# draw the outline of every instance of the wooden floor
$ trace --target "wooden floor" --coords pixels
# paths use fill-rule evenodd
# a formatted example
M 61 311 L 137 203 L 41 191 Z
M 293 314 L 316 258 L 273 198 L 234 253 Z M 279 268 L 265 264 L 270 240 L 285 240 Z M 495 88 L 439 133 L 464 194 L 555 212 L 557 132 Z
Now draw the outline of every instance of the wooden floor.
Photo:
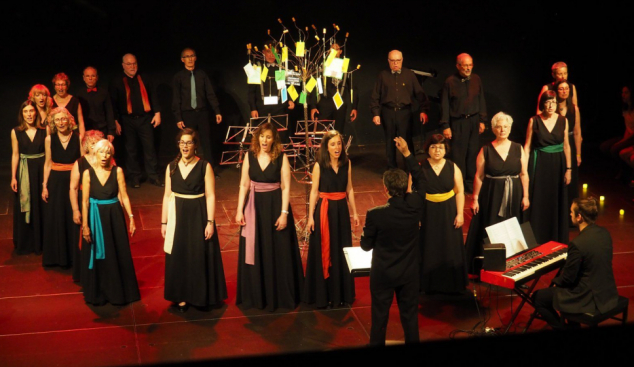
M 216 216 L 229 295 L 224 307 L 206 312 L 191 308 L 183 315 L 169 309 L 170 303 L 163 298 L 164 264 L 160 226 L 162 189 L 144 183 L 140 190 L 129 189 L 138 232 L 130 241 L 142 299 L 125 307 L 106 306 L 94 307 L 85 305 L 80 287 L 72 281 L 69 270 L 42 268 L 40 255 L 18 256 L 13 254 L 12 231 L 13 196 L 9 189 L 9 168 L 3 167 L 1 177 L 6 189 L 0 195 L 0 361 L 3 366 L 65 365 L 82 366 L 143 364 L 203 360 L 202 359 L 364 347 L 369 341 L 370 319 L 369 278 L 356 278 L 356 299 L 351 307 L 318 311 L 303 304 L 296 309 L 271 312 L 256 310 L 244 311 L 235 306 L 238 226 L 233 223 L 238 195 L 239 169 L 227 166 L 220 170 L 221 178 L 216 181 L 217 212 Z M 472 284 L 464 295 L 449 296 L 445 295 L 422 296 L 419 311 L 420 338 L 424 342 L 448 339 L 452 336 L 467 338 L 460 330 L 470 330 L 476 325 L 498 329 L 505 326 L 520 300 L 505 290 L 493 289 L 485 284 Z M 581 170 L 581 183 L 588 183 L 586 194 L 605 195 L 598 223 L 609 229 L 614 240 L 614 270 L 619 293 L 634 301 L 634 242 L 632 236 L 634 221 L 633 189 L 611 178 L 615 174 L 603 160 L 587 158 Z M 352 147 L 353 181 L 362 225 L 354 230 L 356 246 L 361 232 L 366 210 L 386 202 L 380 179 L 385 160 L 382 146 Z M 297 221 L 305 215 L 305 186 L 293 182 L 291 204 Z M 392 306 L 387 334 L 391 343 L 400 343 L 403 339 L 397 308 Z M 521 332 L 532 310 L 525 306 L 511 332 Z M 545 329 L 544 322 L 536 321 L 529 332 Z M 470 215 L 466 209 L 464 233 L 468 227 Z M 546 287 L 550 278 L 544 277 L 538 287 Z M 634 302 L 630 302 L 630 314 L 634 315 Z M 626 212 L 623 216 L 618 215 L 621 208 Z M 466 208 L 472 200 L 468 196 Z M 577 233 L 573 228 L 571 238 Z

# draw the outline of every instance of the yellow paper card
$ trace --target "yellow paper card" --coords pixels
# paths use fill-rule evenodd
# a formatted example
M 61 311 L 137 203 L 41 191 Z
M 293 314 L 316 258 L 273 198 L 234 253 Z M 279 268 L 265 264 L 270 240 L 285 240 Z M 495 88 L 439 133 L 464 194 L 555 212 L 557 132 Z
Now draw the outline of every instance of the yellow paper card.
M 312 92 L 316 84 L 316 81 L 314 77 L 310 77 L 312 78 L 307 82 L 306 86 L 306 90 L 308 90 L 308 92 Z
M 261 69 L 259 66 L 257 67 L 254 66 L 254 70 L 248 78 L 248 84 L 260 84 L 261 82 L 260 77 L 261 73 Z
M 288 47 L 283 47 L 282 50 L 282 54 L 281 61 L 284 62 L 288 60 Z
M 303 57 L 305 52 L 305 43 L 303 42 L 297 42 L 296 45 L 296 56 L 301 57 Z
M 344 103 L 341 96 L 339 92 L 337 92 L 333 98 L 333 100 L 337 109 L 338 110 L 343 104 Z
M 294 86 L 292 84 L 287 90 L 288 94 L 294 102 L 297 99 L 298 95 L 298 94 Z
M 343 60 L 343 64 L 342 69 L 343 73 L 345 73 L 347 72 L 350 59 L 348 58 L 344 58 Z
M 263 66 L 263 67 L 260 78 L 263 83 L 266 79 L 268 74 L 268 68 L 265 66 Z
M 331 49 L 329 54 L 327 58 L 325 63 L 326 67 L 330 65 L 331 62 L 335 59 L 337 51 L 333 49 Z

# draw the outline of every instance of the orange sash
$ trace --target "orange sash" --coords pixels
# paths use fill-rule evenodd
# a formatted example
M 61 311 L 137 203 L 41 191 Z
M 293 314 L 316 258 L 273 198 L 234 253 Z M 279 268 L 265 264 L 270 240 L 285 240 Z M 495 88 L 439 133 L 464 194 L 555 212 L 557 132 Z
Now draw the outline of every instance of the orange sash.
M 329 274 L 328 269 L 331 265 L 330 248 L 330 239 L 328 213 L 328 204 L 329 200 L 341 200 L 346 198 L 346 192 L 334 192 L 330 193 L 320 192 L 320 197 L 322 201 L 320 209 L 320 227 L 322 260 L 322 264 L 324 279 L 329 278 Z
M 151 110 L 150 104 L 147 92 L 141 77 L 140 75 L 137 75 L 139 86 L 140 91 L 145 112 L 150 112 Z M 130 89 L 127 77 L 124 76 L 123 79 L 124 84 L 126 93 L 127 105 L 127 110 L 128 114 L 132 114 L 132 105 L 130 97 Z
M 65 164 L 61 163 L 52 162 L 52 166 L 51 169 L 55 171 L 71 171 L 73 167 L 74 163 Z

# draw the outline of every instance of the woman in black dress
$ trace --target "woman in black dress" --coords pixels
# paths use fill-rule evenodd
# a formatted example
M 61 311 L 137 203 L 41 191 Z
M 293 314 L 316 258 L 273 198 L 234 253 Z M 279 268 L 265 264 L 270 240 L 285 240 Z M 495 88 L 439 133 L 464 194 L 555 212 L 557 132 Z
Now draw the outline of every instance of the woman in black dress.
M 52 97 L 53 108 L 60 107 L 66 108 L 73 116 L 77 124 L 76 129 L 79 129 L 80 140 L 84 137 L 85 129 L 82 108 L 79 99 L 69 94 L 68 91 L 70 85 L 70 81 L 68 77 L 65 73 L 57 73 L 52 80 L 56 94 Z
M 528 192 L 529 186 L 529 179 L 527 170 L 528 158 L 521 145 L 508 139 L 513 122 L 512 117 L 500 111 L 491 120 L 492 130 L 497 139 L 482 148 L 477 157 L 477 170 L 474 180 L 472 209 L 474 214 L 470 225 L 466 243 L 466 248 L 469 273 L 479 275 L 479 267 L 474 262 L 474 258 L 482 255 L 483 238 L 486 237 L 485 228 L 492 225 L 514 217 L 521 223 L 522 221 L 521 212 L 528 209 L 530 205 Z
M 578 102 L 577 93 L 575 85 L 569 82 L 568 81 L 568 68 L 566 62 L 557 62 L 551 67 L 552 75 L 552 82 L 543 86 L 541 90 L 539 95 L 538 102 L 537 114 L 541 114 L 542 110 L 540 106 L 539 101 L 543 93 L 548 90 L 553 91 L 558 91 L 555 85 L 559 82 L 565 81 L 568 82 L 570 88 L 567 100 L 569 104 L 577 106 Z
M 16 254 L 20 255 L 33 253 L 38 254 L 42 253 L 43 235 L 43 205 L 40 194 L 42 190 L 43 172 L 45 157 L 45 142 L 47 133 L 34 103 L 30 101 L 26 101 L 21 104 L 18 120 L 19 124 L 11 131 L 12 153 L 12 173 L 11 188 L 17 194 L 15 198 L 13 222 L 13 241 Z
M 53 105 L 53 100 L 47 87 L 41 84 L 38 84 L 33 86 L 29 92 L 29 101 L 33 102 L 39 112 L 42 123 L 47 126 L 47 132 L 51 134 L 48 121 L 48 117 L 52 109 Z
M 569 211 L 566 186 L 571 180 L 571 164 L 570 149 L 568 137 L 568 123 L 566 118 L 556 113 L 557 103 L 555 91 L 545 91 L 540 99 L 540 107 L 543 112 L 533 117 L 529 121 L 524 148 L 525 152 L 529 157 L 528 170 L 530 179 L 529 188 L 529 196 L 531 200 L 531 207 L 527 214 L 538 244 L 554 241 L 562 243 L 568 243 L 568 215 Z
M 70 174 L 75 161 L 83 154 L 81 149 L 79 136 L 72 131 L 75 124 L 73 116 L 64 108 L 59 107 L 52 110 L 49 116 L 49 127 L 52 133 L 45 139 L 45 151 L 46 155 L 42 193 L 42 198 L 44 202 L 44 238 L 42 262 L 44 266 L 54 266 L 69 267 L 73 265 L 73 249 L 78 243 L 79 228 L 73 221 L 73 213 L 69 195 L 70 181 Z
M 88 267 L 82 270 L 81 282 L 86 303 L 98 306 L 108 303 L 115 305 L 123 305 L 139 300 L 140 295 L 131 253 L 123 208 L 128 212 L 130 237 L 134 235 L 136 228 L 129 198 L 127 194 L 124 174 L 121 168 L 114 166 L 114 148 L 108 140 L 104 139 L 95 144 L 96 164 L 83 172 L 82 183 L 82 229 L 83 237 L 82 252 L 89 252 L 88 261 L 81 264 Z
M 304 278 L 294 220 L 290 204 L 290 165 L 287 157 L 282 151 L 279 136 L 276 129 L 269 122 L 259 126 L 253 133 L 251 149 L 243 163 L 237 211 L 235 221 L 243 227 L 239 248 L 238 279 L 236 303 L 246 309 L 255 307 L 272 311 L 278 308 L 294 309 L 300 301 Z
M 566 81 L 559 81 L 554 85 L 554 90 L 557 94 L 557 103 L 558 101 L 557 113 L 567 118 L 569 131 L 568 135 L 570 148 L 571 168 L 571 179 L 567 189 L 568 203 L 569 208 L 572 204 L 573 200 L 579 196 L 579 171 L 578 167 L 581 165 L 582 159 L 581 151 L 582 145 L 582 136 L 580 120 L 580 112 L 578 107 L 570 101 L 571 84 Z M 570 226 L 575 227 L 570 220 Z
M 421 280 L 420 285 L 421 291 L 428 293 L 440 292 L 447 293 L 463 292 L 467 284 L 467 278 L 463 237 L 461 228 L 464 222 L 464 191 L 462 173 L 455 163 L 444 158 L 449 150 L 449 142 L 443 135 L 434 134 L 425 142 L 424 149 L 430 157 L 421 164 L 425 179 L 426 200 L 421 223 L 420 235 L 421 249 Z
M 81 270 L 86 267 L 79 264 L 88 257 L 81 257 L 82 240 L 81 231 L 81 223 L 82 219 L 81 212 L 82 194 L 81 190 L 82 184 L 83 172 L 92 166 L 96 163 L 96 155 L 94 149 L 95 144 L 104 138 L 104 134 L 98 130 L 88 130 L 82 140 L 81 148 L 84 155 L 75 162 L 71 171 L 70 186 L 70 198 L 73 215 L 73 221 L 79 228 L 80 233 L 78 237 L 79 240 L 77 246 L 73 246 L 73 264 L 77 264 L 73 268 L 72 278 L 74 282 L 80 282 Z
M 215 180 L 212 167 L 208 162 L 197 157 L 195 152 L 199 145 L 198 135 L 193 129 L 185 128 L 177 136 L 179 151 L 177 158 L 168 166 L 165 178 L 165 191 L 163 199 L 161 233 L 165 239 L 164 248 L 166 253 L 165 268 L 165 286 L 164 293 L 165 299 L 173 302 L 181 312 L 185 312 L 189 304 L 204 308 L 221 304 L 227 297 L 226 286 L 218 236 L 215 224 Z
M 343 247 L 352 247 L 352 237 L 347 197 L 352 209 L 355 228 L 359 223 L 351 177 L 351 164 L 347 156 L 340 133 L 334 130 L 329 132 L 323 137 L 318 155 L 318 160 L 313 169 L 307 230 L 311 232 L 307 262 L 303 301 L 321 308 L 351 304 L 355 296 L 355 284 L 347 265 L 343 251 Z

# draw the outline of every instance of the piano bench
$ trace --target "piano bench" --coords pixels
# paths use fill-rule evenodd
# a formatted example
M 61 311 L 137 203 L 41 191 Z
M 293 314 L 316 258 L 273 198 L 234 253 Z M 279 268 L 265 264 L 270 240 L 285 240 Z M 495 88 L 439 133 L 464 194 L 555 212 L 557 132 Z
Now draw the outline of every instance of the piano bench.
M 562 324 L 566 320 L 595 327 L 600 323 L 609 319 L 618 320 L 623 324 L 627 323 L 629 299 L 625 297 L 619 296 L 617 306 L 608 312 L 603 314 L 597 314 L 595 315 L 586 313 L 584 314 L 571 314 L 560 312 Z M 615 317 L 620 314 L 622 314 L 621 318 Z

